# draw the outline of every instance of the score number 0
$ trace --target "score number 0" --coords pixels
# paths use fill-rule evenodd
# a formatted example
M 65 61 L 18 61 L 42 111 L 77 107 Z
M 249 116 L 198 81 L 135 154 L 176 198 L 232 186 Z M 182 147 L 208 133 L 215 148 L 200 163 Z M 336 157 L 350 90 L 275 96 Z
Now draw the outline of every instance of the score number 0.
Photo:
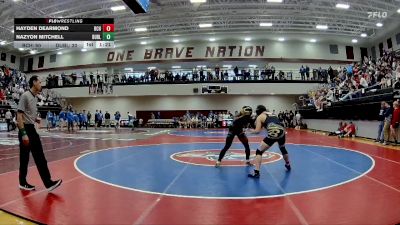
M 114 32 L 114 24 L 103 24 L 103 32 Z

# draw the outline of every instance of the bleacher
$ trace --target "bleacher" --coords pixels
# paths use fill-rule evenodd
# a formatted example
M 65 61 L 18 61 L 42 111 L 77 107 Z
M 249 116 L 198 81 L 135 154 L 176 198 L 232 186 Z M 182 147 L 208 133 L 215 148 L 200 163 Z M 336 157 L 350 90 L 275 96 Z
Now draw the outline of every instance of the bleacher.
M 174 120 L 172 119 L 149 119 L 146 125 L 147 127 L 156 128 L 170 128 L 174 127 Z

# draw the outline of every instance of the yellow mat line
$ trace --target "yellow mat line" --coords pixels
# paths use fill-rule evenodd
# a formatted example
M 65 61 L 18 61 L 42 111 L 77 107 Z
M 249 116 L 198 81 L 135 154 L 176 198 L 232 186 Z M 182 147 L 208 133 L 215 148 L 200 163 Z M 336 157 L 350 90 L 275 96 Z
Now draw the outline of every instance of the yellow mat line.
M 0 225 L 38 225 L 38 224 L 18 217 L 0 210 Z

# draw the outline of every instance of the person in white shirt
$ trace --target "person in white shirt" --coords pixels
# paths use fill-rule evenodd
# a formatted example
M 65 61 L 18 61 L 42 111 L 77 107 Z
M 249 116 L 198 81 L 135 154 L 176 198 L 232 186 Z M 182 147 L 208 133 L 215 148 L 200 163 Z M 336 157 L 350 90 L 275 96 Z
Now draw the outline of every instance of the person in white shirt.
M 208 117 L 207 120 L 207 126 L 205 127 L 210 128 L 211 128 L 212 124 L 213 124 L 213 120 L 212 117 Z
M 368 83 L 366 79 L 365 79 L 363 75 L 360 80 L 360 84 L 362 87 L 360 88 L 367 88 L 368 87 Z
M 326 98 L 329 102 L 333 102 L 334 100 L 334 91 L 332 87 L 327 93 Z
M 294 129 L 300 129 L 301 121 L 301 114 L 299 112 L 298 110 L 295 116 L 296 122 L 296 128 Z

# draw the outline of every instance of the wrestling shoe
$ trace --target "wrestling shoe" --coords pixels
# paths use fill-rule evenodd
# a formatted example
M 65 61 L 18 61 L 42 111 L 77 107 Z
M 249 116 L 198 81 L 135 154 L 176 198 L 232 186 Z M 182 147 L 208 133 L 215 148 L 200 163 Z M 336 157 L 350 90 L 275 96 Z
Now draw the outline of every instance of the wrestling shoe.
M 23 184 L 20 184 L 19 187 L 22 191 L 23 190 L 31 191 L 35 190 L 35 186 L 31 185 L 27 183 Z

